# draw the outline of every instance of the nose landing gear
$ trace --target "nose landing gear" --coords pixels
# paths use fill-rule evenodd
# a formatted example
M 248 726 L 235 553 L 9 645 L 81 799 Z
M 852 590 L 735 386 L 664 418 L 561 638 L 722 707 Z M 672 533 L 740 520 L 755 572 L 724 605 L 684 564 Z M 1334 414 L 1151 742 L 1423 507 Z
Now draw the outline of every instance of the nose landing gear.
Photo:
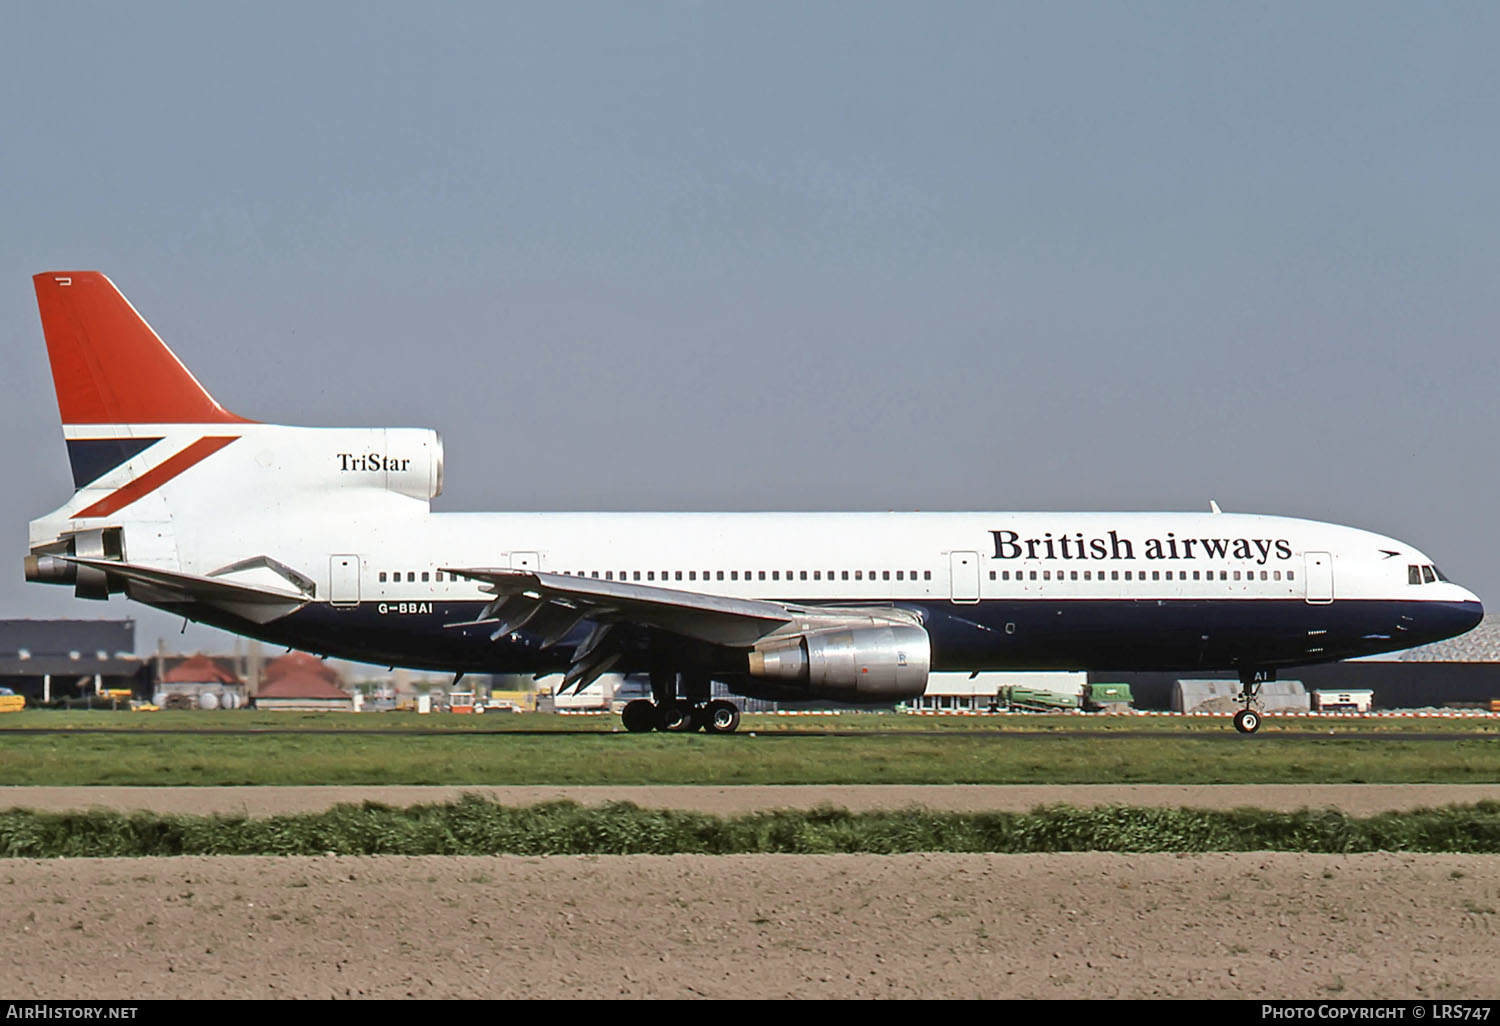
M 1236 700 L 1243 704 L 1243 708 L 1233 716 L 1233 722 L 1237 731 L 1246 734 L 1254 734 L 1260 728 L 1262 717 L 1261 712 L 1251 707 L 1258 697 L 1260 684 L 1275 680 L 1275 670 L 1242 670 L 1240 674 L 1241 691 Z

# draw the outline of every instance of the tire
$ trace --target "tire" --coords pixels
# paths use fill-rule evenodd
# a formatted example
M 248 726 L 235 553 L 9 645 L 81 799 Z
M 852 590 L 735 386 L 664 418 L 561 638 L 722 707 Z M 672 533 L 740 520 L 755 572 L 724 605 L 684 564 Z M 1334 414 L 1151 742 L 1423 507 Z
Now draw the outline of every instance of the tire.
M 638 699 L 628 702 L 622 712 L 622 721 L 625 728 L 628 732 L 637 733 L 649 732 L 657 728 L 658 713 L 655 704 L 648 700 L 642 699 Z
M 1235 714 L 1233 721 L 1237 731 L 1246 734 L 1253 734 L 1258 730 L 1261 724 L 1261 717 L 1259 713 L 1251 709 L 1245 709 Z
M 681 733 L 695 730 L 695 719 L 692 705 L 678 700 L 668 700 L 657 706 L 657 729 L 667 732 Z
M 734 733 L 737 729 L 740 721 L 740 712 L 735 704 L 726 700 L 715 700 L 707 704 L 704 720 L 704 728 L 707 733 L 722 734 Z

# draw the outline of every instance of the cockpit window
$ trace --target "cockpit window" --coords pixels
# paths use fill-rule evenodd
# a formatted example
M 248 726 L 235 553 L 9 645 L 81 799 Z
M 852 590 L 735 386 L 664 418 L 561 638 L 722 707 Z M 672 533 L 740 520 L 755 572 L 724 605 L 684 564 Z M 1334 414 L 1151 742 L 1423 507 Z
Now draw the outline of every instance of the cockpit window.
M 1439 581 L 1451 583 L 1449 578 L 1441 571 L 1441 569 L 1434 566 L 1433 569 Z
M 1410 585 L 1420 585 L 1422 581 L 1420 568 L 1417 564 L 1408 565 L 1408 581 Z
M 1428 565 L 1422 565 L 1423 583 L 1433 583 L 1436 579 L 1433 566 Z

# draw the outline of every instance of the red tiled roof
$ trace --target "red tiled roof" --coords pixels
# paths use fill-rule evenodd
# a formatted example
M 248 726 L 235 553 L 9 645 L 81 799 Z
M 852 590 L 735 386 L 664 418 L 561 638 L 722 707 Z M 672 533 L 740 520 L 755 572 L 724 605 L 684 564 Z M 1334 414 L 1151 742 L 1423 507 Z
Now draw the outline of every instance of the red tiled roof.
M 209 683 L 234 684 L 239 682 L 238 678 L 215 660 L 203 653 L 198 653 L 167 671 L 162 678 L 164 683 Z
M 352 700 L 352 696 L 317 675 L 303 672 L 293 672 L 262 685 L 257 694 L 257 698 L 298 698 Z
M 308 653 L 294 651 L 278 658 L 270 663 L 265 669 L 262 676 L 263 681 L 270 682 L 299 673 L 315 676 L 335 686 L 340 680 L 339 673 L 317 657 Z M 263 685 L 260 693 L 264 694 L 265 690 Z

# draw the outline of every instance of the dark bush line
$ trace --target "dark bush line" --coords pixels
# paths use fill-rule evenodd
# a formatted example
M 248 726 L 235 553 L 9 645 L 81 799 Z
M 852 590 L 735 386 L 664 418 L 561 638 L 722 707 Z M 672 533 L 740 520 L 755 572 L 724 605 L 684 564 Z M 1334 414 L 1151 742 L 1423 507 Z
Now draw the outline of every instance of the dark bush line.
M 400 809 L 375 803 L 339 805 L 323 813 L 268 817 L 167 815 L 102 811 L 50 813 L 16 809 L 0 812 L 0 856 L 29 858 L 206 855 L 358 855 L 868 853 L 948 852 L 1035 853 L 1082 851 L 1141 852 L 1273 851 L 1339 853 L 1381 851 L 1500 853 L 1500 803 L 1490 802 L 1356 818 L 1331 810 L 1271 811 L 1049 806 L 1022 813 L 953 813 L 917 809 L 856 813 L 840 809 L 765 812 L 730 818 L 682 811 L 643 809 L 625 802 L 592 807 L 564 801 L 525 807 L 504 807 L 476 795 L 453 802 Z

